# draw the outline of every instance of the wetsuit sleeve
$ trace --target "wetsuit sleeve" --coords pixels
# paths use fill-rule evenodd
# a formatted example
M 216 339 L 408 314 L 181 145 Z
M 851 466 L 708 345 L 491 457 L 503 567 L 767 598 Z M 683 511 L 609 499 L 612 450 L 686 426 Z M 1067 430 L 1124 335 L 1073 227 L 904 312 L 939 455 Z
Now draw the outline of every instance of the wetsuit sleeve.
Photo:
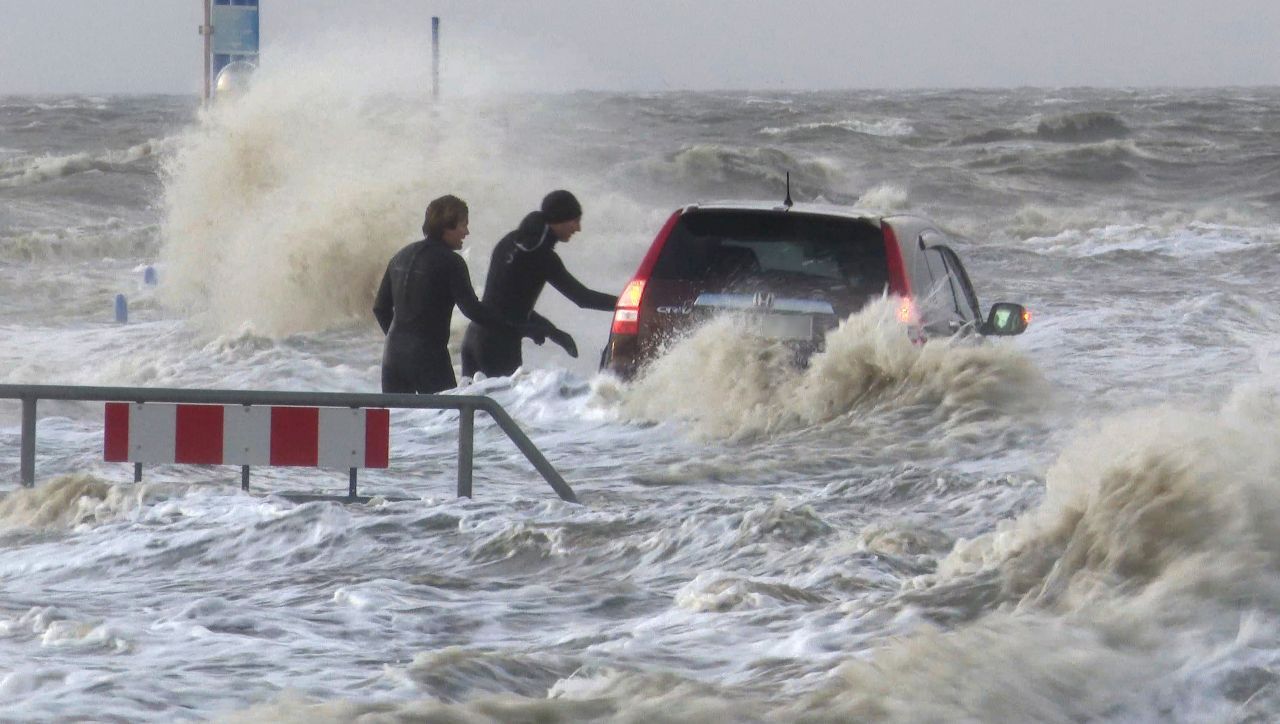
M 393 318 L 393 303 L 390 264 L 384 274 L 375 298 L 373 313 L 383 332 L 387 333 Z
M 491 307 L 483 303 L 478 299 L 472 286 L 465 261 L 458 255 L 452 254 L 449 276 L 450 289 L 455 303 L 465 316 L 482 326 L 519 334 L 520 328 L 506 319 Z
M 528 321 L 535 324 L 544 326 L 547 328 L 554 329 L 555 325 L 548 319 L 534 311 L 531 310 L 529 314 Z
M 547 279 L 550 284 L 578 306 L 584 308 L 602 311 L 611 311 L 615 308 L 617 300 L 616 296 L 595 291 L 586 287 L 568 272 L 558 254 L 552 253 L 548 259 L 547 268 Z

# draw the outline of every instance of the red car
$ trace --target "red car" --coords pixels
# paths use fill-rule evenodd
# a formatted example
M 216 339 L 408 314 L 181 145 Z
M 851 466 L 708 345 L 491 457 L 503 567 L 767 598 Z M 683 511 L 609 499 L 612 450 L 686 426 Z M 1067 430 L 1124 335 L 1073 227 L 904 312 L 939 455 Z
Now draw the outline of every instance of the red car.
M 886 294 L 901 299 L 900 316 L 920 339 L 961 334 L 1016 335 L 1026 330 L 1031 314 L 1020 304 L 997 302 L 984 319 L 974 289 L 957 254 L 947 246 L 947 236 L 933 222 L 911 215 L 879 215 L 843 207 L 816 204 L 718 203 L 689 205 L 676 211 L 663 226 L 619 300 L 601 366 L 627 380 L 658 353 L 665 342 L 683 334 L 713 314 L 729 311 L 742 314 L 753 323 L 749 328 L 761 337 L 785 340 L 802 360 L 822 348 L 825 333 L 869 302 Z

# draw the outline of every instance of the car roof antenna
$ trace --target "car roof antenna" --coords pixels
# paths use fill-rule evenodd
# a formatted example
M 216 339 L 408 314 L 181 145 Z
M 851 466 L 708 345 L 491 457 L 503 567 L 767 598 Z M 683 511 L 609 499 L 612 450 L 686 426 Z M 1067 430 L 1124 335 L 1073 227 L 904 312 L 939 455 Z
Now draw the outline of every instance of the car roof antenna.
M 789 172 L 786 172 L 786 193 L 783 205 L 789 209 L 792 207 L 793 203 L 790 191 L 790 176 Z

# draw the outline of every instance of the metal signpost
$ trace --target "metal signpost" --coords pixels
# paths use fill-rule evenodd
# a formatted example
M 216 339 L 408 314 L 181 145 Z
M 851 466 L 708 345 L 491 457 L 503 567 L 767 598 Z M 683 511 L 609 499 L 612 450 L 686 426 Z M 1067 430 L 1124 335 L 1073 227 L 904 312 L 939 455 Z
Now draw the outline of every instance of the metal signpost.
M 259 52 L 259 0 L 204 0 L 204 23 L 198 30 L 204 38 L 205 71 L 204 76 L 204 97 L 206 101 L 210 98 L 212 86 L 220 72 L 227 66 L 236 61 L 244 61 L 257 65 Z

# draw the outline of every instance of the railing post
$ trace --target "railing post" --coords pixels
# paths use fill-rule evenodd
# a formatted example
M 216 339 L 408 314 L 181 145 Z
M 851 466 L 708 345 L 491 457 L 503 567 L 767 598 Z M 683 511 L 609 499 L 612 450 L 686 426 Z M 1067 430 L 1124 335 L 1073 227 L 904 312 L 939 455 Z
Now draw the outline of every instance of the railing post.
M 35 479 L 35 462 L 36 414 L 37 398 L 32 395 L 22 396 L 22 415 L 20 451 L 20 477 L 21 485 L 25 487 L 33 487 Z
M 473 407 L 465 405 L 459 408 L 458 471 L 457 496 L 471 498 L 472 494 L 474 411 Z

